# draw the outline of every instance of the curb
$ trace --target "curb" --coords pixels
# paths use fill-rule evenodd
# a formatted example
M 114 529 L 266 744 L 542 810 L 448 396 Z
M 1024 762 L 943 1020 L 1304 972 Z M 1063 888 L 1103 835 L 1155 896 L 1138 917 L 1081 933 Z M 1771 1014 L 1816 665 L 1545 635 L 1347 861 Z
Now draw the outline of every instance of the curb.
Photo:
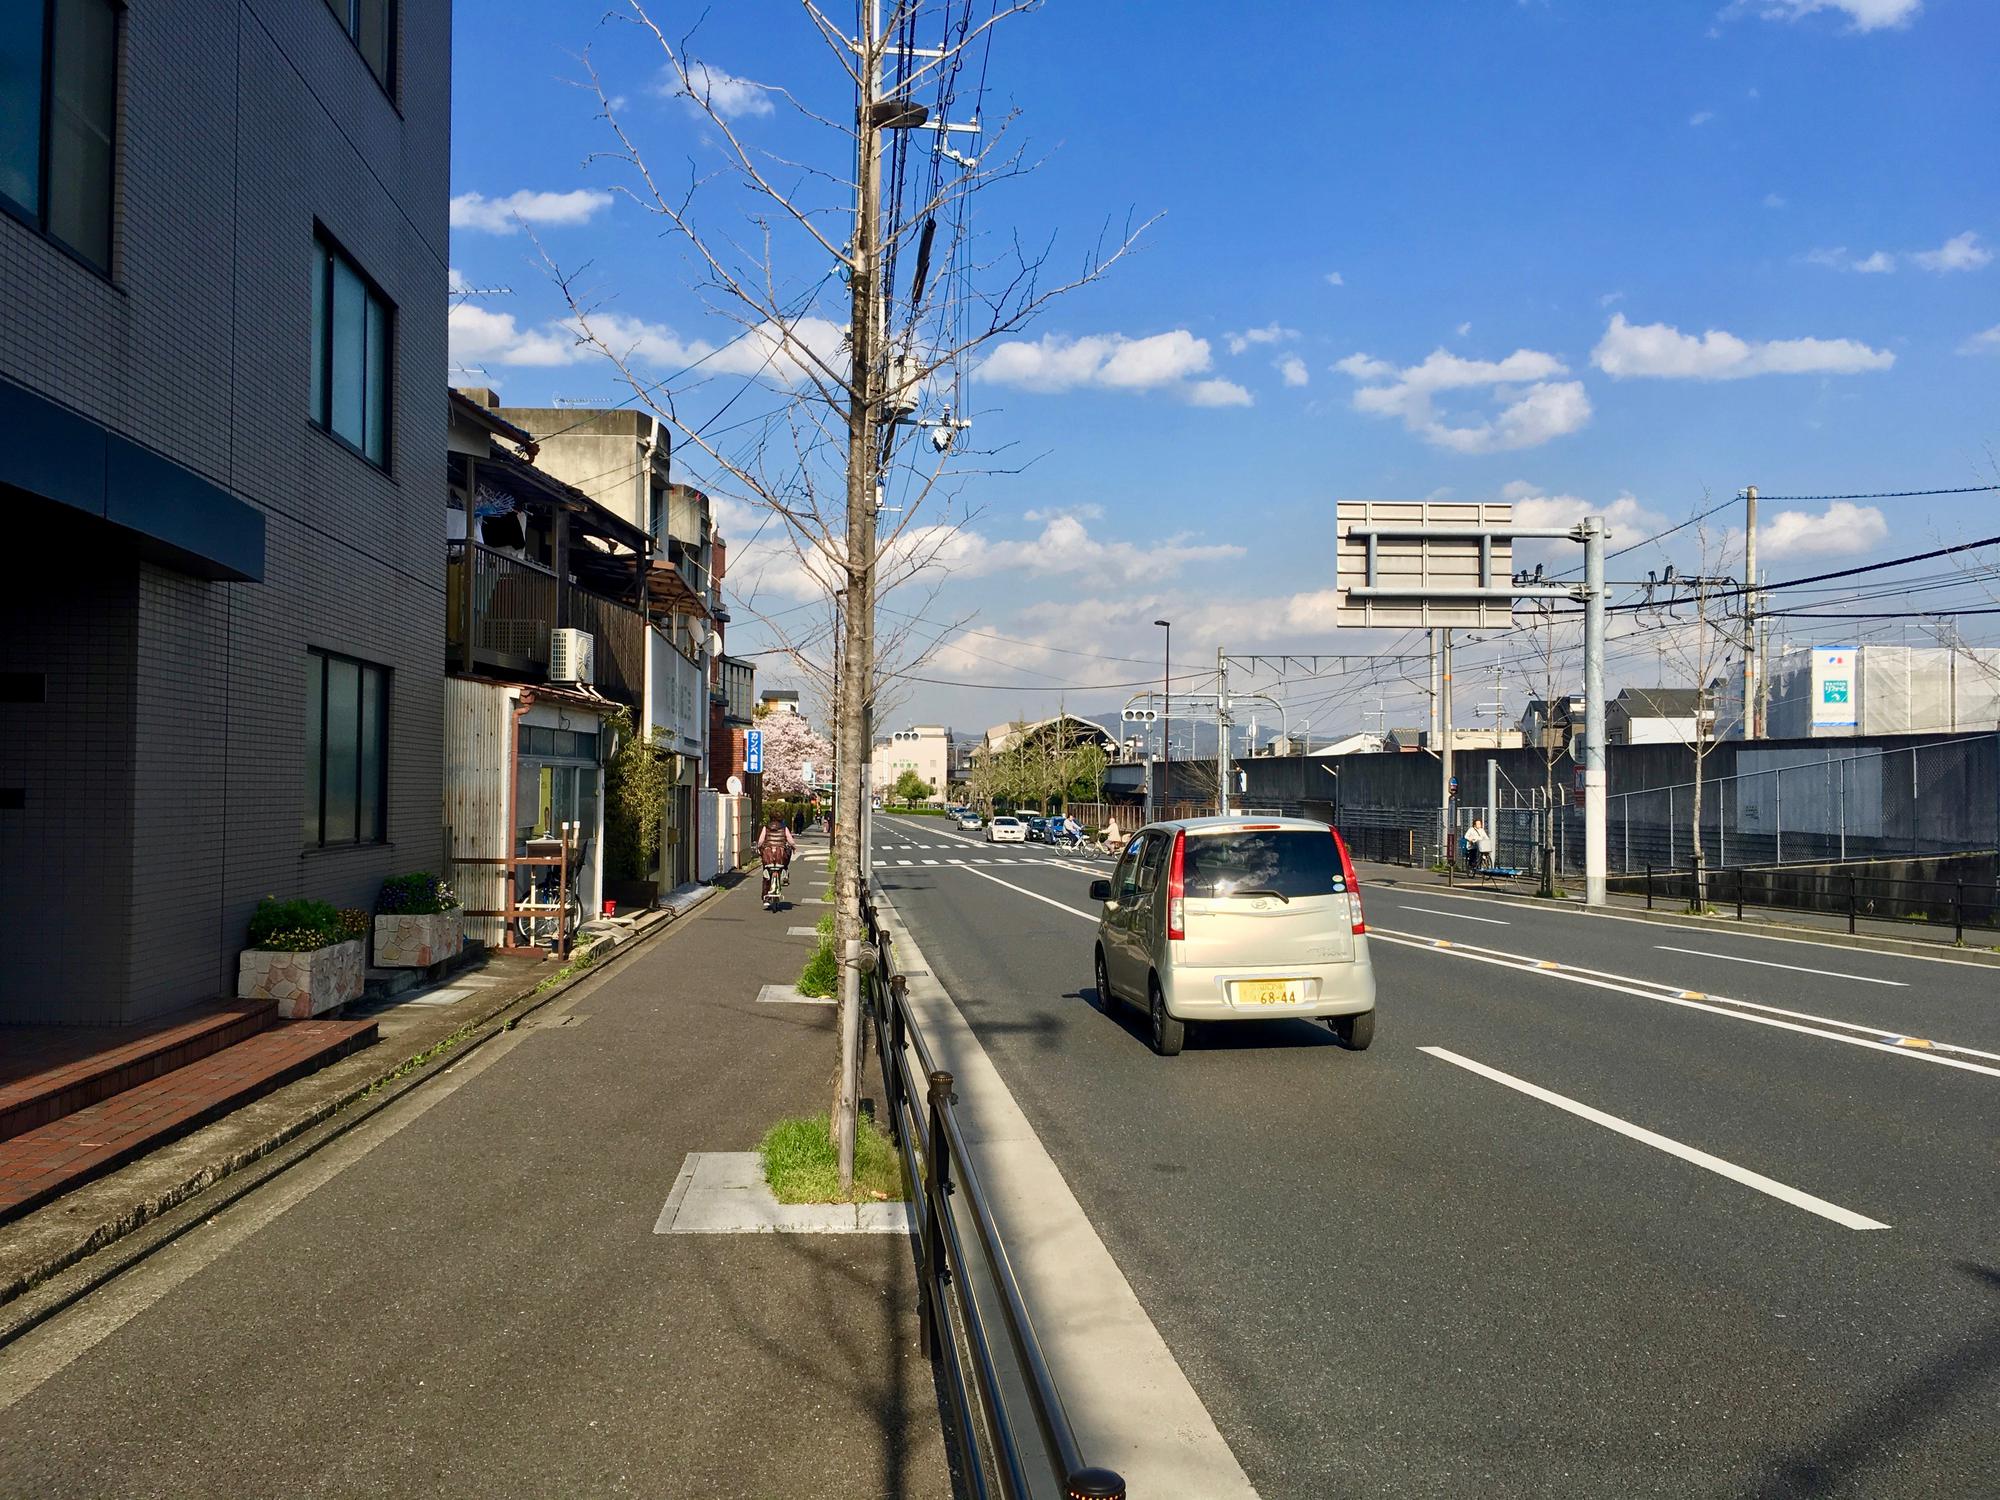
M 1488 886 L 1447 886 L 1440 882 L 1379 878 L 1369 883 L 1413 891 L 1433 889 L 1443 892 L 1471 894 L 1579 916 L 1607 916 L 1655 923 L 1690 930 L 1723 932 L 1812 942 L 1900 956 L 1940 959 L 1977 966 L 2000 967 L 2000 953 L 1983 948 L 1832 930 L 1768 921 L 1701 916 L 1693 913 L 1615 907 L 1592 909 L 1573 898 L 1546 899 L 1528 892 Z
M 404 1057 L 290 1118 L 254 1142 L 206 1164 L 187 1178 L 154 1192 L 69 1245 L 17 1273 L 0 1288 L 0 1349 L 204 1221 L 368 1120 L 454 1063 L 582 982 L 602 973 L 713 902 L 707 895 L 689 909 L 657 921 L 556 982 L 498 1002 L 414 1056 Z M 57 1296 L 22 1306 L 36 1289 L 227 1180 L 238 1176 L 330 1120 L 335 1127 L 266 1171 L 245 1176 L 230 1192 L 203 1205 L 203 1212 L 167 1234 L 86 1276 Z

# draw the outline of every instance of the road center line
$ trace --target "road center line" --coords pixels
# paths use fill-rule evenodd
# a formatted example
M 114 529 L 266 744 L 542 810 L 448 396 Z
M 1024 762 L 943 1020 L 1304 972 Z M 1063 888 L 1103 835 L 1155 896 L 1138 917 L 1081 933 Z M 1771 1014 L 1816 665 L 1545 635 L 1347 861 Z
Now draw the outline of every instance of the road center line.
M 1436 1045 L 1423 1047 L 1418 1050 L 1591 1122 L 1855 1231 L 1885 1229 L 1889 1226 L 1785 1184 Z
M 1403 910 L 1478 922 L 1490 925 L 1512 925 L 1504 920 L 1481 917 L 1465 913 L 1460 913 L 1428 908 L 1411 906 L 1400 908 Z
M 1648 1000 L 1923 1061 L 1950 1068 L 2000 1077 L 2000 1068 L 1940 1054 L 1948 1052 L 2000 1061 L 2000 1055 L 1926 1040 L 1900 1037 L 1888 1028 L 1861 1025 L 1724 997 L 1686 991 L 1676 994 L 1660 993 L 1678 988 L 1653 981 L 1625 979 L 1546 960 L 1538 960 L 1414 934 L 1396 932 L 1371 925 L 1370 937 L 1395 945 L 1429 950 L 1526 973 L 1538 973 L 1573 983 L 1631 995 Z M 1783 1017 L 1795 1017 L 1818 1024 L 1806 1025 Z
M 1838 978 L 1892 987 L 1909 987 L 1905 982 L 1844 973 L 1708 951 L 1656 944 L 1658 950 L 1711 958 L 1820 976 Z
M 975 867 L 966 867 L 966 872 L 1042 902 L 1070 914 L 1094 923 L 1098 920 L 1098 915 L 1072 907 L 1036 892 L 999 878 Z

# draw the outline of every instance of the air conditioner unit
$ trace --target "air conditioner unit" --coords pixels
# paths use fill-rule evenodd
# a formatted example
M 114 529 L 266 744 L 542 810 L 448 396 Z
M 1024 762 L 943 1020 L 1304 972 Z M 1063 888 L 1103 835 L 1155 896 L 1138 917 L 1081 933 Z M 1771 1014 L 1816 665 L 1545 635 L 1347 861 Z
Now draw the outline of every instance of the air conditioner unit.
M 594 684 L 594 638 L 589 632 L 568 628 L 558 628 L 551 632 L 550 680 L 555 683 Z

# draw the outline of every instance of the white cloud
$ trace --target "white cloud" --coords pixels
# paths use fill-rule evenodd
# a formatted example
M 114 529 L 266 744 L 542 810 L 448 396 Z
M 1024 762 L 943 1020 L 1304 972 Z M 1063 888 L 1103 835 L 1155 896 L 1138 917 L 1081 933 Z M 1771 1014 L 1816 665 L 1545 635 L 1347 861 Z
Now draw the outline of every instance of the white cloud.
M 1075 505 L 1056 507 L 1039 507 L 1024 511 L 1023 519 L 1031 523 L 1038 523 L 1061 517 L 1072 517 L 1082 520 L 1101 520 L 1105 514 L 1104 507 L 1096 503 L 1084 503 Z
M 1385 362 L 1358 353 L 1342 360 L 1333 367 L 1362 383 L 1352 398 L 1355 409 L 1369 414 L 1400 417 L 1407 429 L 1435 445 L 1464 453 L 1486 453 L 1532 447 L 1582 428 L 1591 416 L 1591 405 L 1581 382 L 1554 380 L 1568 371 L 1553 355 L 1522 348 L 1499 362 L 1464 359 L 1438 348 L 1420 364 L 1398 371 Z M 1481 390 L 1502 407 L 1496 416 L 1480 422 L 1455 424 L 1438 416 L 1435 397 L 1443 391 Z
M 1710 329 L 1697 338 L 1666 324 L 1639 325 L 1628 323 L 1622 314 L 1614 314 L 1591 359 L 1596 367 L 1615 378 L 1642 377 L 1705 379 L 1732 379 L 1764 374 L 1846 374 L 1890 368 L 1896 356 L 1850 339 L 1803 338 L 1750 342 L 1724 331 Z
M 1128 541 L 1104 541 L 1093 536 L 1077 516 L 1060 516 L 1049 519 L 1041 534 L 1020 559 L 1023 566 L 1031 565 L 1041 572 L 1078 573 L 1101 583 L 1126 586 L 1159 583 L 1174 576 L 1190 564 L 1225 561 L 1245 556 L 1245 548 L 1235 544 L 1199 544 L 1182 533 L 1145 547 Z
M 1775 210 L 1780 210 L 1788 207 L 1788 200 L 1776 192 L 1769 192 L 1764 197 L 1762 201 L 1764 208 Z
M 1960 345 L 1957 352 L 1962 355 L 2000 354 L 2000 323 L 1969 337 Z
M 1992 252 L 1979 245 L 1977 235 L 1970 230 L 1953 237 L 1937 250 L 1912 252 L 1908 258 L 1920 268 L 1935 272 L 1946 272 L 1979 269 L 1990 263 L 1993 258 Z
M 1606 293 L 1601 295 L 1598 300 L 1601 308 L 1608 308 L 1623 300 L 1626 294 L 1621 290 Z
M 1700 110 L 1690 116 L 1688 123 L 1691 127 L 1699 127 L 1711 122 L 1716 117 L 1714 112 L 1709 110 Z
M 488 198 L 476 191 L 454 195 L 450 201 L 450 226 L 455 229 L 503 234 L 517 233 L 524 224 L 571 225 L 584 223 L 612 202 L 612 194 L 603 191 L 579 189 L 567 192 L 540 192 L 523 189 L 501 198 Z
M 1136 340 L 1117 333 L 1073 337 L 1051 334 L 1035 340 L 1001 343 L 977 370 L 987 380 L 1042 393 L 1059 393 L 1080 388 L 1132 391 L 1167 391 L 1197 406 L 1237 406 L 1253 404 L 1249 392 L 1233 382 L 1218 379 L 1192 380 L 1212 367 L 1210 344 L 1182 328 Z
M 671 68 L 662 73 L 654 91 L 664 97 L 689 99 L 691 107 L 698 108 L 703 101 L 724 119 L 771 116 L 775 111 L 767 87 L 699 61 L 691 61 L 687 67 L 687 87 Z
M 1302 387 L 1308 384 L 1310 378 L 1308 368 L 1304 360 L 1296 355 L 1288 355 L 1276 362 L 1276 366 L 1286 387 Z
M 1665 516 L 1647 507 L 1627 490 L 1608 503 L 1593 502 L 1568 493 L 1550 495 L 1527 481 L 1515 480 L 1502 487 L 1501 498 L 1514 504 L 1513 519 L 1517 526 L 1537 528 L 1574 527 L 1588 515 L 1603 516 L 1607 523 L 1607 539 L 1617 546 L 1628 546 L 1666 530 L 1671 523 Z
M 471 284 L 457 267 L 448 267 L 447 280 L 448 293 L 463 293 L 470 289 Z
M 1907 26 L 1921 12 L 1923 0 L 1739 0 L 1736 10 L 1752 5 L 1763 18 L 1771 20 L 1794 21 L 1818 12 L 1833 11 L 1846 14 L 1853 30 L 1862 32 Z
M 1344 286 L 1344 277 L 1340 271 L 1332 271 L 1325 274 L 1324 280 L 1330 285 L 1337 287 Z
M 1862 554 L 1876 549 L 1888 538 L 1888 526 L 1880 509 L 1842 501 L 1832 503 L 1822 515 L 1799 511 L 1785 511 L 1760 518 L 1758 530 L 1759 557 L 1774 559 Z
M 1192 405 L 1204 407 L 1236 407 L 1254 405 L 1254 398 L 1246 388 L 1232 381 L 1217 378 L 1198 381 L 1186 388 L 1186 399 Z
M 1465 337 L 1470 334 L 1472 326 L 1469 320 L 1457 325 L 1456 332 L 1459 337 Z
M 1864 257 L 1851 255 L 1845 246 L 1815 249 L 1803 256 L 1808 263 L 1856 273 L 1888 274 L 1904 262 L 1924 270 L 1939 273 L 1981 269 L 1993 260 L 1992 252 L 1981 245 L 1975 232 L 1967 231 L 1951 238 L 1937 249 L 1899 253 L 1877 250 Z
M 1229 354 L 1240 355 L 1250 346 L 1271 344 L 1295 339 L 1299 336 L 1297 330 L 1284 327 L 1274 322 L 1259 328 L 1248 329 L 1240 333 L 1229 333 L 1224 336 Z
M 773 383 L 796 384 L 806 379 L 811 353 L 840 368 L 844 329 L 824 319 L 804 317 L 789 325 L 789 337 L 771 324 L 757 327 L 722 345 L 680 336 L 667 326 L 617 314 L 598 314 L 591 319 L 591 328 L 615 353 L 637 366 L 654 370 L 677 370 L 700 361 L 705 372 L 769 378 Z M 470 304 L 452 306 L 448 316 L 449 349 L 454 363 L 536 367 L 575 365 L 604 357 L 568 319 L 522 328 L 513 315 Z

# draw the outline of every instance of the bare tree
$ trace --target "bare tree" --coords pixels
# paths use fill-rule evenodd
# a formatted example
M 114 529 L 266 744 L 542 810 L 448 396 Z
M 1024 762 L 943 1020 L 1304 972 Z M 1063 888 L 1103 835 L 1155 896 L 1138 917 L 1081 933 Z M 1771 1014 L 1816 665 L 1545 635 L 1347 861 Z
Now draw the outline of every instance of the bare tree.
M 679 409 L 686 392 L 644 378 L 630 325 L 591 293 L 580 269 L 551 265 L 581 342 L 597 350 L 699 459 L 777 522 L 800 563 L 835 605 L 822 651 L 797 649 L 801 670 L 830 676 L 838 785 L 836 947 L 842 966 L 841 1063 L 832 1111 L 844 1190 L 850 1183 L 858 1075 L 864 766 L 880 683 L 877 603 L 888 585 L 921 572 L 948 546 L 954 456 L 964 429 L 964 384 L 973 354 L 989 342 L 1021 328 L 1056 296 L 1101 277 L 1133 245 L 1133 231 L 1096 247 L 1066 281 L 1043 284 L 1047 255 L 1013 239 L 985 260 L 971 229 L 971 201 L 986 188 L 1022 174 L 1028 165 L 1002 123 L 954 120 L 961 82 L 978 72 L 996 27 L 1037 7 L 1040 0 L 999 0 L 980 21 L 968 0 L 864 0 L 859 36 L 849 37 L 814 0 L 800 0 L 801 25 L 825 47 L 825 74 L 788 87 L 719 75 L 652 17 L 642 0 L 626 0 L 610 19 L 630 24 L 701 121 L 707 162 L 672 177 L 655 166 L 588 52 L 583 63 L 612 144 L 595 158 L 619 169 L 616 190 L 657 221 L 663 239 L 680 248 L 707 308 L 740 330 L 728 348 L 754 357 L 755 380 L 774 401 L 766 438 L 749 456 Z M 735 118 L 746 88 L 789 111 L 826 150 L 782 155 L 756 145 Z M 824 303 L 844 276 L 846 306 L 829 317 Z M 921 427 L 933 451 L 920 459 L 907 439 Z M 884 491 L 894 481 L 900 509 L 891 511 Z

